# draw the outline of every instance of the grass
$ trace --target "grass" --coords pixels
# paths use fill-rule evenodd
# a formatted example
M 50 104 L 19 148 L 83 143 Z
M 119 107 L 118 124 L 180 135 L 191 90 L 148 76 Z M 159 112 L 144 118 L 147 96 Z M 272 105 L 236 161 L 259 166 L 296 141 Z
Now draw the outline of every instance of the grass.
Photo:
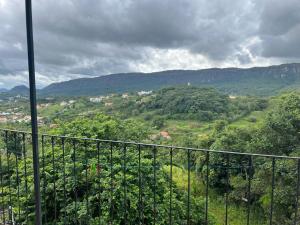
M 207 132 L 208 127 L 209 123 L 207 122 L 202 122 L 191 120 L 167 120 L 166 123 L 167 130 L 168 129 L 174 133 L 178 133 L 191 132 L 200 133 Z
M 256 126 L 260 124 L 263 120 L 265 115 L 266 115 L 266 111 L 254 111 L 250 113 L 250 114 L 235 121 L 228 125 L 231 127 L 244 128 Z
M 224 224 L 226 211 L 225 208 L 225 202 L 224 197 L 219 195 L 214 191 L 210 189 L 209 194 L 209 201 L 208 210 L 214 217 L 217 225 L 221 225 Z M 245 225 L 246 223 L 247 214 L 246 207 L 244 207 L 229 203 L 228 208 L 228 225 Z M 188 174 L 187 170 L 177 167 L 173 166 L 173 180 L 178 188 L 187 191 L 188 183 Z M 205 196 L 205 187 L 202 179 L 193 172 L 192 171 L 190 175 L 191 187 L 191 193 L 193 197 Z M 250 220 L 250 225 L 264 225 L 267 223 L 264 220 L 255 209 L 251 209 Z M 165 166 L 164 169 L 167 174 L 170 170 L 170 166 Z

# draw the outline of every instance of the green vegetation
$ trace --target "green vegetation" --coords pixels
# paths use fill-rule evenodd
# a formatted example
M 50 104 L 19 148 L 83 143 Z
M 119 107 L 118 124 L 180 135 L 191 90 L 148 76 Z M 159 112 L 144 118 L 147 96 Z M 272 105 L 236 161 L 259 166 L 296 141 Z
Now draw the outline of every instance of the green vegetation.
M 188 88 L 183 87 L 181 88 L 169 88 L 163 89 L 155 93 L 157 94 L 147 102 L 143 102 L 138 108 L 142 111 L 151 111 L 156 110 L 157 114 L 166 116 L 171 119 L 194 119 L 202 121 L 208 121 L 222 117 L 228 111 L 229 101 L 227 96 L 218 92 L 213 89 L 207 88 L 196 88 L 192 87 Z M 207 101 L 208 98 L 211 101 Z
M 74 142 L 65 140 L 64 155 L 61 149 L 61 139 L 45 139 L 42 154 L 42 193 L 44 217 L 48 221 L 44 224 L 62 223 L 88 225 L 93 224 L 98 225 L 100 220 L 102 224 L 122 224 L 126 223 L 136 224 L 138 220 L 139 198 L 138 161 L 136 154 L 136 147 L 127 147 L 125 157 L 122 145 L 101 143 L 101 155 L 98 155 L 97 149 L 92 141 L 87 142 L 77 139 L 74 149 Z M 168 222 L 169 197 L 168 193 L 170 184 L 168 177 L 164 171 L 159 169 L 164 163 L 164 159 L 158 159 L 156 166 L 156 182 L 154 187 L 153 168 L 153 161 L 146 150 L 142 152 L 141 170 L 143 186 L 143 218 L 144 224 L 152 224 L 155 219 L 157 224 L 164 224 Z M 147 132 L 142 125 L 132 121 L 121 121 L 101 114 L 96 116 L 91 120 L 83 119 L 77 119 L 69 123 L 65 123 L 51 132 L 55 134 L 104 139 L 108 137 L 136 141 L 146 139 Z M 25 181 L 24 174 L 11 171 L 4 174 L 11 173 L 10 182 L 6 181 L 3 189 L 19 195 L 12 195 L 12 201 L 17 202 L 18 207 L 14 208 L 16 216 L 22 210 L 21 221 L 27 220 L 26 224 L 33 224 L 34 218 L 32 214 L 25 218 L 25 210 L 34 208 L 33 196 L 18 198 L 18 196 L 27 196 L 24 189 L 20 189 L 15 180 Z M 171 183 L 173 187 L 172 198 L 172 205 L 174 207 L 173 224 L 182 224 L 186 219 L 186 192 L 177 187 L 175 183 Z M 204 224 L 204 200 L 200 196 L 191 198 L 194 207 L 191 212 L 191 224 Z M 8 166 L 14 165 L 14 157 L 10 156 L 7 161 L 2 164 L 3 171 L 9 171 Z M 33 190 L 32 175 L 32 170 L 27 170 L 27 185 L 29 190 Z M 16 153 L 16 149 L 13 145 L 15 136 L 9 136 L 8 151 Z M 156 204 L 156 216 L 153 216 L 153 206 L 154 196 L 155 192 Z M 18 164 L 18 171 L 24 171 L 24 160 Z M 11 195 L 7 195 L 0 200 L 6 205 Z M 125 186 L 128 190 L 125 200 L 124 191 Z M 126 161 L 126 175 L 124 171 L 124 165 Z M 210 224 L 215 224 L 210 216 Z M 29 159 L 26 163 L 33 163 Z M 126 178 L 126 186 L 123 182 Z M 18 174 L 19 179 L 15 179 Z
M 226 95 L 219 92 L 214 89 L 210 88 L 184 87 L 175 87 L 171 88 L 166 88 L 156 92 L 154 96 L 146 100 L 141 101 L 137 108 L 141 112 L 155 111 L 155 114 L 167 117 L 168 119 L 191 120 L 196 120 L 204 122 L 219 119 L 235 120 L 240 117 L 244 116 L 255 110 L 263 110 L 266 106 L 266 101 L 262 99 L 250 97 L 245 97 L 232 100 Z
M 126 140 L 177 145 L 181 146 L 254 153 L 295 156 L 299 156 L 300 150 L 300 93 L 296 91 L 289 91 L 273 97 L 243 96 L 230 96 L 211 88 L 203 88 L 188 86 L 163 88 L 148 95 L 138 95 L 130 92 L 125 96 L 117 94 L 103 97 L 100 102 L 91 102 L 89 98 L 56 98 L 46 107 L 39 109 L 39 115 L 47 119 L 41 130 L 52 134 L 94 138 Z M 251 203 L 251 224 L 266 224 L 269 214 L 272 167 L 272 160 L 257 158 L 253 161 L 255 170 L 248 169 L 248 157 L 232 156 L 229 160 L 231 166 L 229 170 L 229 220 L 232 225 L 245 224 L 247 202 Z M 297 177 L 297 166 L 295 161 L 284 160 L 276 162 L 275 168 L 274 225 L 293 224 L 295 213 L 295 192 Z M 107 190 L 109 179 L 101 179 L 101 196 L 96 194 L 98 189 L 94 185 L 100 183 L 96 173 L 88 172 L 88 184 L 91 188 L 91 210 L 96 215 L 92 218 L 88 218 L 85 203 L 85 174 L 86 167 L 84 150 L 84 142 L 78 142 L 77 166 L 78 188 L 81 194 L 78 200 L 78 217 L 82 224 L 89 219 L 91 224 L 97 224 L 98 217 L 96 211 L 99 210 L 97 201 L 103 202 L 100 211 L 109 212 L 109 194 Z M 57 183 L 60 213 L 75 214 L 72 173 L 72 166 L 74 153 L 71 143 L 66 143 L 66 151 L 68 182 L 68 205 L 64 209 L 62 198 L 62 176 L 53 176 L 52 153 L 49 140 L 47 140 L 46 156 L 47 196 L 46 201 L 48 218 L 53 220 L 53 182 Z M 210 160 L 209 186 L 210 190 L 209 196 L 210 220 L 211 224 L 221 224 L 224 219 L 224 197 L 226 189 L 226 175 L 225 170 L 226 158 L 222 155 L 212 154 Z M 191 188 L 193 207 L 191 207 L 194 224 L 202 224 L 204 217 L 205 175 L 207 170 L 204 155 L 193 153 L 191 158 Z M 186 154 L 177 154 L 174 158 L 172 185 L 174 189 L 174 206 L 178 211 L 174 220 L 180 225 L 185 218 L 185 204 L 187 192 L 187 177 Z M 130 207 L 128 214 L 133 224 L 137 221 L 136 212 L 138 199 L 137 178 L 137 158 L 133 148 L 128 147 L 127 161 L 129 165 L 126 178 L 130 188 L 128 207 Z M 167 198 L 170 167 L 163 157 L 158 159 L 159 169 L 157 175 L 159 182 L 158 197 L 161 201 L 158 206 L 160 210 L 159 220 L 167 224 L 168 202 Z M 115 183 L 114 211 L 120 215 L 114 222 L 122 225 L 123 206 L 122 197 L 122 152 L 116 150 L 113 156 L 115 166 L 113 170 Z M 151 160 L 146 159 L 146 153 L 142 163 L 145 176 L 145 186 L 150 188 L 144 191 L 149 203 L 145 216 L 150 225 L 152 219 L 151 208 L 152 195 Z M 110 176 L 109 153 L 110 146 L 104 145 L 102 158 L 103 168 L 103 176 Z M 88 143 L 88 159 L 92 166 L 97 164 L 95 147 Z M 58 148 L 55 154 L 57 171 L 62 170 L 61 152 Z M 247 200 L 247 180 L 252 176 L 251 198 Z M 32 202 L 22 198 L 22 204 L 33 207 Z M 105 222 L 109 222 L 109 213 L 101 215 Z M 38 103 L 49 103 L 48 99 L 40 99 Z M 119 145 L 113 149 L 121 149 Z M 18 124 L 23 127 L 27 125 Z
M 259 125 L 246 127 L 216 126 L 214 131 L 203 140 L 198 143 L 202 147 L 214 149 L 222 149 L 234 151 L 280 155 L 290 155 L 299 156 L 300 150 L 300 94 L 296 92 L 284 94 L 273 100 L 273 108 L 268 111 L 265 117 Z M 297 174 L 295 161 L 286 161 L 281 161 L 276 167 L 275 176 L 277 185 L 275 191 L 275 202 L 276 206 L 274 215 L 276 224 L 292 224 L 294 213 L 293 209 Z M 267 216 L 270 204 L 271 160 L 264 160 L 260 159 L 256 160 L 253 187 L 253 198 L 251 202 L 261 209 Z M 249 172 L 232 170 L 230 180 L 232 201 L 242 204 L 242 199 L 246 194 L 245 192 L 247 184 L 243 178 L 249 176 Z M 213 174 L 210 178 L 211 184 L 218 189 L 219 193 L 223 193 L 225 173 L 222 169 L 216 168 Z M 236 157 L 230 161 L 234 165 L 245 164 L 248 160 Z M 216 163 L 225 159 L 213 158 L 212 160 Z
M 209 191 L 209 210 L 214 217 L 217 224 L 223 224 L 226 212 L 225 213 L 224 201 L 224 197 L 220 195 L 213 190 Z M 247 212 L 245 207 L 240 205 L 231 203 L 228 210 L 229 218 L 229 224 L 236 225 L 240 225 L 245 223 L 247 216 Z M 191 192 L 193 196 L 205 196 L 205 187 L 202 181 L 201 175 L 191 172 Z M 173 179 L 175 183 L 180 189 L 185 190 L 188 185 L 188 175 L 186 170 L 178 167 L 173 167 Z M 254 207 L 250 209 L 255 212 L 252 213 L 250 218 L 251 224 L 256 225 L 263 225 L 267 224 L 263 215 Z M 167 173 L 170 169 L 170 166 L 167 166 L 164 168 Z

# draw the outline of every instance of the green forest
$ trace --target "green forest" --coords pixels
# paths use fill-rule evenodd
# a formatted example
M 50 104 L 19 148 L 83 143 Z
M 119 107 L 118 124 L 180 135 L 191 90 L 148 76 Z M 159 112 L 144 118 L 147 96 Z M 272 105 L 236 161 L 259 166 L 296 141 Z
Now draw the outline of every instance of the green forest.
M 226 197 L 229 203 L 228 210 L 229 224 L 246 224 L 248 202 L 251 208 L 250 224 L 268 224 L 271 203 L 272 163 L 276 164 L 274 172 L 274 200 L 273 225 L 294 224 L 295 214 L 295 192 L 297 185 L 297 160 L 279 160 L 275 162 L 268 158 L 253 158 L 253 167 L 247 167 L 250 158 L 237 155 L 229 158 L 223 154 L 210 154 L 210 167 L 207 167 L 207 158 L 203 152 L 191 151 L 174 151 L 171 177 L 170 154 L 169 149 L 144 147 L 137 151 L 138 144 L 125 144 L 121 142 L 98 142 L 82 139 L 75 140 L 53 136 L 43 136 L 43 148 L 41 152 L 41 177 L 42 201 L 45 211 L 43 218 L 50 224 L 138 224 L 140 219 L 139 210 L 141 206 L 140 186 L 141 178 L 143 185 L 142 204 L 143 212 L 142 218 L 144 224 L 168 224 L 170 220 L 169 209 L 170 197 L 172 201 L 172 214 L 171 219 L 173 224 L 185 224 L 187 219 L 187 197 L 190 202 L 190 224 L 205 224 L 205 188 L 209 186 L 209 224 L 223 224 L 225 212 L 224 203 Z M 284 92 L 276 96 L 267 97 L 247 96 L 230 96 L 212 88 L 204 88 L 188 86 L 179 86 L 161 89 L 150 94 L 141 96 L 130 92 L 126 98 L 118 93 L 99 103 L 90 102 L 84 97 L 76 98 L 76 103 L 66 106 L 59 104 L 63 99 L 52 100 L 52 104 L 48 108 L 39 110 L 40 115 L 47 119 L 41 128 L 41 132 L 55 135 L 106 140 L 116 140 L 182 146 L 192 148 L 262 154 L 290 156 L 300 156 L 300 93 L 296 91 Z M 29 190 L 33 190 L 32 178 L 32 169 L 28 166 L 27 177 L 23 173 L 25 165 L 23 160 L 15 162 L 24 148 L 13 144 L 17 138 L 11 134 L 6 141 L 3 135 L 1 146 L 13 153 L 8 157 L 3 153 L 1 165 L 5 178 L 11 177 L 9 183 L 5 183 L 3 191 L 8 193 L 11 188 L 15 194 L 10 198 L 0 198 L 2 203 L 12 201 L 20 203 L 14 210 L 16 215 L 20 212 L 31 212 L 34 206 L 33 197 Z M 34 218 L 34 214 L 20 213 L 19 220 L 31 225 Z M 251 199 L 247 198 L 249 177 L 251 177 Z M 8 165 L 16 165 L 18 173 L 9 169 Z M 19 123 L 20 129 L 26 129 L 29 125 Z M 230 170 L 226 171 L 226 163 L 230 163 Z M 26 164 L 31 165 L 31 160 L 28 156 Z M 209 170 L 209 178 L 207 183 L 205 177 Z M 187 196 L 189 184 L 191 196 Z M 20 143 L 22 136 L 16 136 Z M 156 210 L 153 211 L 154 197 Z M 40 98 L 39 103 L 47 100 Z M 157 157 L 154 163 L 153 156 Z M 161 135 L 167 133 L 168 137 Z

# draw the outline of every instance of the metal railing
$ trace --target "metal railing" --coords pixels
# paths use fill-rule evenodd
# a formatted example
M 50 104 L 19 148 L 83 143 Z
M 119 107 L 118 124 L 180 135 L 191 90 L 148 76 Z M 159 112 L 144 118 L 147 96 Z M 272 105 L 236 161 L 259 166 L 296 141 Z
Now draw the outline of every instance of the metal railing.
M 231 224 L 236 214 L 235 210 L 240 210 L 240 224 L 298 224 L 300 220 L 298 216 L 298 207 L 300 172 L 300 158 L 296 157 L 280 156 L 199 149 L 120 141 L 104 140 L 51 135 L 43 134 L 39 138 L 41 148 L 40 157 L 40 164 L 42 216 L 43 224 Z M 0 218 L 1 224 L 34 224 L 34 196 L 31 139 L 30 133 L 11 130 L 0 130 L 1 143 L 0 160 Z M 282 203 L 282 198 L 287 199 L 289 203 Z M 285 212 L 281 207 L 287 207 Z M 263 187 L 259 191 L 258 186 Z

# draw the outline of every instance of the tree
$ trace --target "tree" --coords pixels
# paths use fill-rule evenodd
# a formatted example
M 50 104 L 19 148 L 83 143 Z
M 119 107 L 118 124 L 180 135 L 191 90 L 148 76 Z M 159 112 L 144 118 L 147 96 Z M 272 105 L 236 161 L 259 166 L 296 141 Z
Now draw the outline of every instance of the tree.
M 140 210 L 143 224 L 152 224 L 156 219 L 156 224 L 167 224 L 169 219 L 170 185 L 172 185 L 172 192 L 173 224 L 182 224 L 187 220 L 186 211 L 186 204 L 187 194 L 173 183 L 163 169 L 165 159 L 161 158 L 155 148 L 145 147 L 141 148 L 141 160 L 139 162 L 138 145 L 127 143 L 104 141 L 109 138 L 113 139 L 138 141 L 148 137 L 147 129 L 141 124 L 130 120 L 124 121 L 100 114 L 93 118 L 87 119 L 75 119 L 74 121 L 61 123 L 59 127 L 52 130 L 52 135 L 76 136 L 76 139 L 66 137 L 62 138 L 57 136 L 51 137 L 44 136 L 43 140 L 41 166 L 41 181 L 42 201 L 45 224 L 64 224 L 101 224 L 107 224 L 111 223 L 116 224 L 138 224 Z M 204 201 L 200 198 L 191 198 L 192 205 L 191 210 L 191 224 L 204 224 Z M 34 206 L 33 195 L 25 198 L 21 197 L 20 208 L 15 208 L 16 212 L 23 211 L 21 221 L 25 221 L 26 209 L 32 210 Z M 33 187 L 33 179 L 32 170 L 29 169 L 27 178 L 30 191 Z M 18 184 L 10 182 L 11 190 L 17 191 Z M 96 138 L 104 140 L 96 141 L 84 139 L 77 139 L 81 137 Z M 34 218 L 32 212 L 27 223 L 31 224 Z M 24 159 L 18 166 L 20 170 L 24 168 Z M 20 190 L 20 196 L 26 196 L 25 189 Z M 19 178 L 23 183 L 24 174 L 18 174 Z M 12 180 L 17 180 L 15 172 L 12 176 Z M 31 164 L 31 159 L 26 162 Z M 156 154 L 157 159 L 153 160 Z M 210 219 L 210 224 L 214 223 Z

